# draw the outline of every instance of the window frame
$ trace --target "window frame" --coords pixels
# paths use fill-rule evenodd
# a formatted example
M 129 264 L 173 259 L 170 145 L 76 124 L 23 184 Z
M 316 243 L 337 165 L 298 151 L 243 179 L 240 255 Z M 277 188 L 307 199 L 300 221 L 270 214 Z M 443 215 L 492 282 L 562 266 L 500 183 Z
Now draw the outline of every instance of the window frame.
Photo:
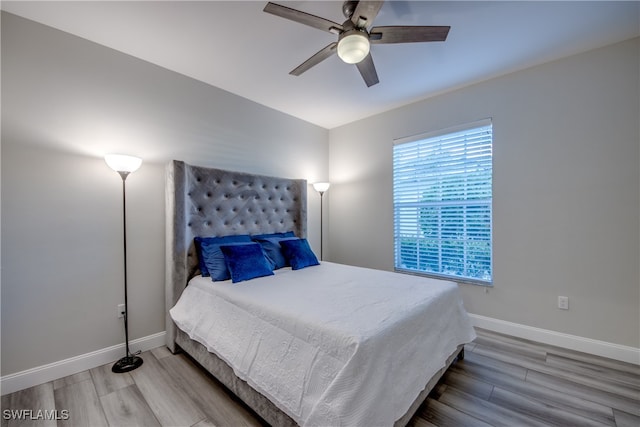
M 394 271 L 401 273 L 428 277 L 449 280 L 459 283 L 471 284 L 492 287 L 494 274 L 493 266 L 494 262 L 493 251 L 493 178 L 494 169 L 493 162 L 493 147 L 494 143 L 493 132 L 493 121 L 491 117 L 477 121 L 460 125 L 423 133 L 411 136 L 394 139 L 392 154 L 392 183 L 393 223 Z M 491 172 L 490 195 L 488 200 L 489 226 L 489 262 L 490 280 L 485 279 L 461 276 L 432 271 L 401 267 L 399 262 L 401 258 L 400 237 L 398 216 L 401 215 L 398 211 L 400 207 L 396 199 L 397 194 L 396 181 L 397 174 L 396 153 L 396 146 L 431 139 L 444 137 L 458 133 L 469 131 L 488 126 L 491 130 L 490 159 Z M 462 207 L 481 199 L 458 199 L 459 203 L 455 203 L 454 207 Z M 487 205 L 485 198 L 479 205 Z M 419 204 L 422 202 L 407 202 L 407 204 Z M 464 248 L 465 257 L 469 249 Z M 438 234 L 438 239 L 442 239 L 442 234 Z M 466 211 L 463 218 L 467 218 L 468 214 Z M 442 202 L 434 202 L 435 205 Z M 442 245 L 439 246 L 441 252 Z

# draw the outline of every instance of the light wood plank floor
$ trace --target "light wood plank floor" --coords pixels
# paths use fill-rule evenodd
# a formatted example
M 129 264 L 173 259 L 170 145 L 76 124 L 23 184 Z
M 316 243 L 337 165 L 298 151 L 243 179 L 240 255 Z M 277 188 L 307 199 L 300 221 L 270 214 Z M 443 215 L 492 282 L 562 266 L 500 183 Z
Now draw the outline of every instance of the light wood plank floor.
M 597 426 L 640 427 L 640 367 L 633 365 L 543 345 L 478 329 L 478 338 L 466 347 L 465 358 L 452 366 L 410 422 L 411 427 L 442 426 Z M 137 370 L 124 374 L 113 374 L 107 365 L 11 394 L 2 397 L 2 426 L 159 426 L 259 426 L 264 424 L 255 414 L 184 354 L 172 355 L 166 348 L 162 347 L 143 354 L 144 364 Z M 62 410 L 68 410 L 69 420 L 8 421 L 4 415 L 7 410 L 30 409 L 35 417 L 38 410 L 58 410 L 59 419 L 63 415 Z

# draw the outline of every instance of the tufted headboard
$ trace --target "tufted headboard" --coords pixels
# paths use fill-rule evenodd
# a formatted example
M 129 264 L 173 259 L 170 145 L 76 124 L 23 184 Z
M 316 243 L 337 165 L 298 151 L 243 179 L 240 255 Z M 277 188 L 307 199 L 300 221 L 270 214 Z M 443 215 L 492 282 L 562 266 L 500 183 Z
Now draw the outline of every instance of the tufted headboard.
M 190 279 L 198 273 L 198 262 L 193 239 L 198 236 L 215 236 L 245 234 L 256 234 L 291 231 L 300 237 L 306 237 L 307 211 L 307 180 L 270 177 L 188 165 L 181 161 L 174 160 L 167 166 L 166 181 L 166 298 L 166 341 L 169 348 L 175 352 L 175 326 L 168 312 L 174 306 Z

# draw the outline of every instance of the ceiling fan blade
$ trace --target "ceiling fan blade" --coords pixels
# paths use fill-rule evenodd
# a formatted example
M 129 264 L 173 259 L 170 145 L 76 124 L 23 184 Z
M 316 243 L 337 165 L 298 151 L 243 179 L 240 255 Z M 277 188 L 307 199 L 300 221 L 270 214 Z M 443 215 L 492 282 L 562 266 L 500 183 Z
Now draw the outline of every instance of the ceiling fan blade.
M 380 27 L 375 27 L 370 30 L 370 37 L 369 39 L 371 44 L 404 43 L 422 42 L 445 41 L 451 26 L 382 26 Z
M 332 55 L 336 52 L 337 42 L 333 42 L 315 54 L 303 63 L 289 73 L 289 74 L 293 75 L 298 76 L 314 66 L 318 64 Z
M 329 20 L 294 9 L 290 8 L 270 2 L 269 1 L 263 10 L 268 13 L 287 19 L 331 33 L 337 34 L 343 30 L 343 26 L 342 25 Z
M 358 3 L 351 18 L 351 20 L 355 26 L 360 28 L 367 27 L 371 26 L 381 7 L 384 1 L 369 1 L 363 0 L 358 2 Z M 364 23 L 363 23 L 359 20 L 364 20 Z
M 368 88 L 370 87 L 380 82 L 379 81 L 373 60 L 370 52 L 365 59 L 358 63 L 356 65 L 365 82 Z

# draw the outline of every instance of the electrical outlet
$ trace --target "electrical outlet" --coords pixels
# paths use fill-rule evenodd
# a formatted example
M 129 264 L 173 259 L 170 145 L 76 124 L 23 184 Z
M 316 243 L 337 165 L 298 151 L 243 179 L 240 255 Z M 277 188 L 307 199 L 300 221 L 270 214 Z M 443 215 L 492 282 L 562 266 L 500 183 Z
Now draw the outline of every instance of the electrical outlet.
M 561 309 L 568 310 L 569 308 L 569 298 L 566 296 L 558 296 L 558 308 Z
M 122 318 L 124 317 L 125 309 L 125 304 L 118 304 L 117 307 L 117 316 L 118 318 Z

